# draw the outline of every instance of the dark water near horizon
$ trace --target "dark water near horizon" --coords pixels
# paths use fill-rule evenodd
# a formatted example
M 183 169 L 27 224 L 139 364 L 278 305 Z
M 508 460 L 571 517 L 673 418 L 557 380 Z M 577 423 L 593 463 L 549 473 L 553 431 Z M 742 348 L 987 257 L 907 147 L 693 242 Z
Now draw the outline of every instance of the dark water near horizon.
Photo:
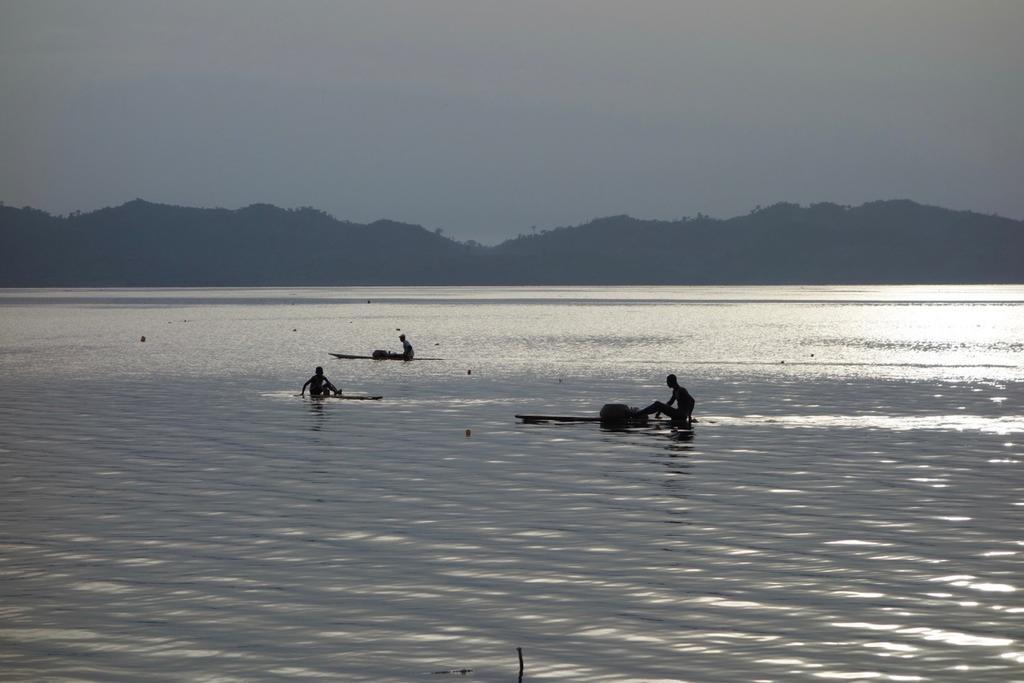
M 525 681 L 1024 681 L 1021 517 L 1024 510 L 1024 287 L 540 288 L 379 288 L 264 290 L 0 290 L 0 680 L 264 680 L 429 681 L 463 676 L 433 672 L 472 668 L 466 681 L 517 681 L 516 647 L 524 648 Z M 613 431 L 590 425 L 517 425 L 514 413 L 595 414 L 604 402 L 642 404 L 667 397 L 664 374 L 674 371 L 698 400 L 694 435 L 656 426 Z M 296 398 L 295 393 L 317 364 L 347 392 L 385 395 L 379 403 Z M 412 363 L 333 360 L 327 351 L 358 353 L 398 346 L 397 327 L 409 335 L 419 355 L 448 359 Z

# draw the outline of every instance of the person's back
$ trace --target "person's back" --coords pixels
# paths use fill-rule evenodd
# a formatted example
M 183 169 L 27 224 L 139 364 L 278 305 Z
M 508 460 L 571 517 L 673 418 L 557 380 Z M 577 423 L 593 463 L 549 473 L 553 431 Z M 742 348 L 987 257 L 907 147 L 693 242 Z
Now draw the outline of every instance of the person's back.
M 300 395 L 304 395 L 305 391 L 308 385 L 311 396 L 320 396 L 325 394 L 329 395 L 332 391 L 336 394 L 341 393 L 326 377 L 323 373 L 323 368 L 319 366 L 315 368 L 315 374 L 308 380 L 303 385 Z
M 403 347 L 403 357 L 407 360 L 412 360 L 414 357 L 414 351 L 411 343 L 407 340 L 405 335 L 401 334 L 399 338 L 402 343 Z
M 680 410 L 686 413 L 689 419 L 692 414 L 695 404 L 695 400 L 685 387 L 677 384 L 673 387 L 673 396 L 672 400 L 676 401 L 676 404 Z
M 665 413 L 670 419 L 684 422 L 689 426 L 692 422 L 692 413 L 695 406 L 695 400 L 684 387 L 678 384 L 677 377 L 673 374 L 666 376 L 666 385 L 672 389 L 672 397 L 666 402 L 656 401 L 636 414 L 641 415 L 658 414 Z

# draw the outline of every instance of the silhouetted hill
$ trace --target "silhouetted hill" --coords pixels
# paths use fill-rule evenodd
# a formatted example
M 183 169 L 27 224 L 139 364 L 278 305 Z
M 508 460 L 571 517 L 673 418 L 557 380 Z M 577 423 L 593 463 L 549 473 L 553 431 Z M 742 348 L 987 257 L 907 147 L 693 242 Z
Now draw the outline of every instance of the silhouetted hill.
M 286 210 L 262 203 L 237 210 L 184 208 L 135 200 L 118 207 L 61 218 L 32 209 L 0 208 L 1 286 L 212 286 L 374 284 L 416 284 L 445 278 L 451 272 L 472 272 L 471 247 L 450 240 L 421 227 L 386 221 L 363 225 L 339 221 L 315 209 Z
M 824 202 L 806 207 L 782 203 L 725 221 L 703 217 L 672 222 L 639 220 L 624 216 L 599 219 L 585 225 L 557 229 L 505 242 L 492 250 L 492 254 L 513 257 L 538 280 L 553 284 L 776 284 L 913 283 L 1024 283 L 1024 222 L 980 214 L 921 205 L 905 200 L 871 202 L 854 208 Z
M 854 208 L 825 203 L 805 207 L 783 203 L 726 220 L 703 217 L 673 221 L 650 221 L 618 216 L 516 238 L 494 247 L 460 243 L 419 226 L 380 220 L 368 225 L 339 221 L 316 209 L 286 210 L 262 203 L 237 210 L 187 208 L 134 201 L 112 208 L 60 218 L 35 209 L 0 206 L 0 286 L 205 286 L 429 284 L 697 284 L 1024 283 L 1024 222 L 896 200 L 873 202 Z

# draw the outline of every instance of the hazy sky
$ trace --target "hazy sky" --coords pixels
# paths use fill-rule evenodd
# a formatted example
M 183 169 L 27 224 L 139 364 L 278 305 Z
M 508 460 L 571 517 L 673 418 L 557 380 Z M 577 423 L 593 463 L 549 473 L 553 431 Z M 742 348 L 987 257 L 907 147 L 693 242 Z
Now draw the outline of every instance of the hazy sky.
M 321 208 L 342 219 L 365 222 L 384 217 L 443 229 L 453 237 L 493 243 L 514 234 L 617 214 L 670 219 L 702 212 L 726 218 L 775 201 L 858 203 L 896 197 L 1024 219 L 1024 0 L 634 0 L 510 1 L 464 0 L 258 2 L 254 0 L 148 1 L 0 0 L 0 201 L 62 213 L 114 205 L 138 197 L 157 202 L 235 208 L 257 202 Z

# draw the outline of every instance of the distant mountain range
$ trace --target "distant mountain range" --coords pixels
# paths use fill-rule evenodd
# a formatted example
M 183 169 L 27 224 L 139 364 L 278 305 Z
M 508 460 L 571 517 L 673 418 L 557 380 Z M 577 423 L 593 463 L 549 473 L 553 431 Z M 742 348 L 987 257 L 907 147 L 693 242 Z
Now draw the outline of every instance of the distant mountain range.
M 36 209 L 0 206 L 0 287 L 143 286 L 467 285 L 710 284 L 872 284 L 1024 283 L 1024 221 L 918 204 L 908 200 L 876 201 L 853 208 L 825 202 L 806 207 L 783 202 L 725 221 L 704 216 L 676 221 L 656 221 L 617 216 L 521 236 L 493 247 L 455 241 L 423 227 L 383 220 L 364 225 L 338 220 L 316 209 L 283 209 L 262 203 L 235 210 L 187 208 L 135 200 L 121 206 L 58 217 Z

